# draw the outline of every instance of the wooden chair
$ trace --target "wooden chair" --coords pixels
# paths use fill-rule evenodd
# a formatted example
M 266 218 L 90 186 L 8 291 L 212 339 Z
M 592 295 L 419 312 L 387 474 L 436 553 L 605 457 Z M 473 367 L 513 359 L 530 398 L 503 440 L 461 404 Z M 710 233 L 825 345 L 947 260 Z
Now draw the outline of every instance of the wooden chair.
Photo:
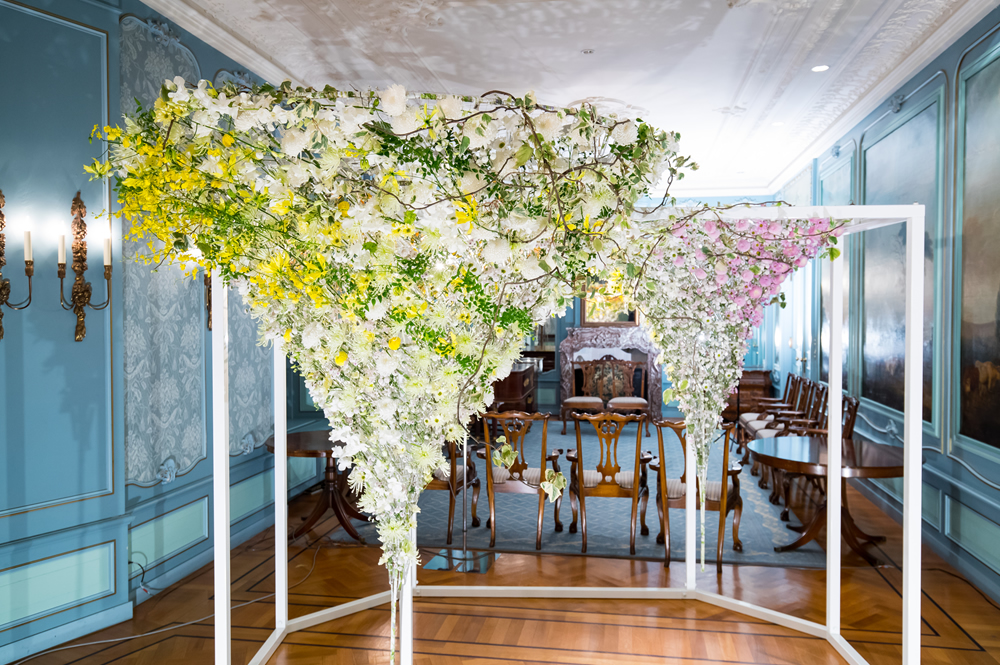
M 529 414 L 521 412 L 490 413 L 483 415 L 483 423 L 486 447 L 476 453 L 479 457 L 486 460 L 489 513 L 488 525 L 491 531 L 490 548 L 495 546 L 496 526 L 495 493 L 538 494 L 538 511 L 536 533 L 536 550 L 541 550 L 542 527 L 546 494 L 539 484 L 545 480 L 546 462 L 551 463 L 553 472 L 560 472 L 558 460 L 562 450 L 547 453 L 547 427 L 550 414 Z M 514 463 L 510 468 L 494 466 L 492 457 L 491 432 L 499 424 L 503 436 L 517 455 Z M 540 467 L 530 467 L 525 457 L 524 442 L 532 423 L 542 421 Z M 555 531 L 561 532 L 563 527 L 559 517 L 562 496 L 555 501 L 554 512 Z
M 457 494 L 468 486 L 472 486 L 473 496 L 471 510 L 473 527 L 477 527 L 481 524 L 477 516 L 477 505 L 480 492 L 480 480 L 477 475 L 475 466 L 470 455 L 461 463 L 457 462 L 459 454 L 456 442 L 450 441 L 445 444 L 446 458 L 446 465 L 434 471 L 432 479 L 424 489 L 429 490 L 444 490 L 449 491 L 449 501 L 448 532 L 446 544 L 451 544 Z M 470 469 L 466 480 L 466 469 Z M 471 444 L 468 449 L 471 454 Z
M 744 440 L 748 441 L 757 438 L 768 438 L 784 428 L 791 419 L 805 419 L 818 417 L 812 413 L 819 395 L 819 389 L 825 390 L 825 386 L 800 377 L 795 386 L 796 401 L 789 408 L 788 403 L 773 404 L 761 415 L 760 419 L 741 424 L 744 434 Z M 758 484 L 763 490 L 768 488 L 768 473 L 759 462 L 755 461 L 751 469 L 751 476 L 760 474 L 761 478 Z M 747 450 L 741 463 L 746 464 L 749 450 Z M 768 433 L 764 430 L 775 430 Z
M 741 519 L 743 502 L 740 493 L 739 475 L 742 467 L 738 462 L 730 469 L 729 460 L 730 444 L 736 423 L 725 423 L 722 428 L 724 435 L 722 450 L 721 480 L 706 482 L 705 510 L 720 512 L 717 545 L 717 575 L 722 573 L 722 557 L 726 522 L 729 512 L 734 512 L 733 531 L 733 551 L 743 552 L 743 547 L 739 537 L 739 526 Z M 666 554 L 666 565 L 669 566 L 670 551 L 669 540 L 669 508 L 686 508 L 686 470 L 679 480 L 666 478 L 662 439 L 664 426 L 674 432 L 681 444 L 682 452 L 686 452 L 686 425 L 683 420 L 661 420 L 656 423 L 658 433 L 660 458 L 650 462 L 649 468 L 657 472 L 656 502 L 660 518 L 661 531 L 656 542 L 665 544 Z M 700 480 L 696 477 L 696 509 L 701 509 L 701 493 Z
M 860 402 L 857 397 L 849 396 L 844 396 L 842 400 L 842 439 L 848 440 L 852 439 Z M 825 436 L 828 432 L 829 415 L 828 410 L 824 415 L 822 423 L 816 423 L 812 425 L 793 425 L 781 436 Z M 781 488 L 784 501 L 784 508 L 779 516 L 782 521 L 789 521 L 790 491 L 791 481 L 802 474 L 783 472 L 780 485 L 775 477 L 775 494 Z M 809 477 L 814 485 L 821 493 L 825 494 L 825 488 L 820 479 Z
M 570 528 L 570 533 L 576 533 L 579 501 L 579 513 L 582 529 L 582 554 L 587 552 L 587 525 L 585 496 L 632 498 L 630 527 L 630 553 L 635 555 L 635 537 L 637 510 L 640 500 L 642 504 L 642 514 L 641 535 L 649 534 L 644 517 L 648 493 L 646 466 L 652 456 L 641 452 L 642 428 L 646 415 L 624 415 L 613 413 L 604 413 L 592 415 L 573 412 L 572 416 L 576 426 L 577 448 L 567 452 L 567 460 L 572 463 L 569 487 L 573 518 Z M 624 426 L 631 422 L 637 422 L 634 470 L 622 471 L 618 463 L 617 448 Z M 590 422 L 597 434 L 600 450 L 599 460 L 595 470 L 584 470 L 581 424 L 584 420 Z
M 767 411 L 774 409 L 795 409 L 799 401 L 801 389 L 806 380 L 802 377 L 789 373 L 786 379 L 786 385 L 781 397 L 773 398 L 759 398 L 754 409 L 740 415 L 736 439 L 738 448 L 742 450 L 743 457 L 740 462 L 744 465 L 749 464 L 749 451 L 746 447 L 746 443 L 754 438 L 748 427 L 751 422 L 774 419 Z M 751 470 L 751 475 L 757 475 L 756 465 Z
M 604 410 L 604 400 L 593 392 L 595 388 L 594 374 L 597 366 L 596 361 L 571 361 L 571 387 L 572 395 L 563 399 L 560 408 L 560 417 L 562 421 L 562 435 L 566 434 L 567 415 L 572 412 L 589 412 L 598 413 Z M 576 374 L 577 370 L 581 371 L 582 376 L 581 395 L 577 395 Z
M 621 413 L 637 412 L 646 415 L 646 436 L 650 436 L 649 422 L 652 417 L 649 401 L 645 398 L 646 392 L 647 369 L 645 363 L 618 359 L 607 357 L 600 396 L 607 401 L 607 410 L 612 412 Z M 639 373 L 639 391 L 636 397 L 635 382 L 635 375 Z

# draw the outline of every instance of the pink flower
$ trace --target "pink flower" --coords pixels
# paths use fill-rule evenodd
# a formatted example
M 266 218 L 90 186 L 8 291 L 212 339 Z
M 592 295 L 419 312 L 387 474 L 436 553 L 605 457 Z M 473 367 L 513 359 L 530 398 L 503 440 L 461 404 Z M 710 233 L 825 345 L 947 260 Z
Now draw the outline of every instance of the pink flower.
M 799 256 L 795 261 L 795 265 L 800 268 L 805 266 L 808 263 L 809 257 L 805 256 Z
M 763 294 L 762 288 L 758 285 L 754 285 L 750 290 L 750 297 L 755 300 L 760 298 Z
M 754 278 L 754 273 L 748 269 L 743 271 L 741 275 L 742 279 L 746 282 L 751 282 Z
M 720 235 L 720 231 L 715 221 L 713 220 L 707 220 L 704 225 L 704 230 L 707 235 L 714 240 Z
M 738 251 L 743 252 L 747 252 L 751 248 L 751 244 L 749 240 L 745 238 L 741 238 L 737 243 L 736 247 Z
M 833 229 L 831 233 L 834 237 L 840 237 L 845 233 L 846 229 L 845 225 L 840 225 Z
M 745 219 L 741 219 L 736 222 L 735 227 L 736 232 L 744 232 L 750 228 L 750 221 Z
M 702 249 L 696 249 L 694 253 L 695 259 L 701 261 L 705 259 L 706 258 L 705 254 L 700 250 Z
M 734 298 L 734 303 L 739 307 L 743 307 L 747 303 L 747 299 L 744 295 L 739 295 Z
M 727 280 L 727 278 L 726 274 L 722 273 L 717 273 L 716 276 L 716 282 L 719 286 L 720 285 L 724 284 Z
M 770 234 L 776 235 L 780 234 L 782 230 L 782 225 L 779 221 L 775 221 L 770 224 L 768 230 Z
M 698 279 L 704 279 L 707 274 L 703 269 L 699 267 L 694 267 L 691 272 Z
M 678 255 L 673 259 L 673 263 L 676 267 L 680 267 L 684 265 L 685 261 L 684 257 L 680 255 Z

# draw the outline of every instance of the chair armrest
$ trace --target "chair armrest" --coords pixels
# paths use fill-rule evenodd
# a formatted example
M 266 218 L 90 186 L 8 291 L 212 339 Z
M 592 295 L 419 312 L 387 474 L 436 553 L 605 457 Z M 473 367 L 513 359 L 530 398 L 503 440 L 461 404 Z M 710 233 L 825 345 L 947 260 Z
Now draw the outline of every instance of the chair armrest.
M 742 465 L 737 464 L 737 465 L 727 471 L 727 475 L 731 477 L 737 476 L 741 473 L 742 469 Z
M 573 462 L 577 461 L 577 453 L 576 449 L 568 449 L 565 454 L 568 461 Z
M 565 452 L 561 449 L 556 449 L 548 453 L 545 461 L 555 461 Z
M 487 447 L 475 451 L 477 456 L 481 459 L 485 460 L 487 459 L 487 455 L 488 447 Z
M 653 460 L 653 455 L 651 451 L 643 451 L 640 455 L 640 464 L 644 466 Z

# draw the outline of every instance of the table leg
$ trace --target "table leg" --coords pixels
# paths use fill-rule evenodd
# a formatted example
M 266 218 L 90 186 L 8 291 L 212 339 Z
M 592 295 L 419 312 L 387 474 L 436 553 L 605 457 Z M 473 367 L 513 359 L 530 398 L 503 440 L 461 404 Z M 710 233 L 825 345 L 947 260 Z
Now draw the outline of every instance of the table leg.
M 322 517 L 330 507 L 329 494 L 325 480 L 323 487 L 314 509 L 304 523 L 295 529 L 289 538 L 293 540 L 308 532 Z
M 344 505 L 340 492 L 340 486 L 338 482 L 338 474 L 336 468 L 335 458 L 329 457 L 327 461 L 326 475 L 324 483 L 324 493 L 328 495 L 328 502 L 344 530 L 354 539 L 359 541 L 363 540 L 354 527 Z
M 845 505 L 842 509 L 842 534 L 851 549 L 860 556 L 872 566 L 878 566 L 882 565 L 882 561 L 873 556 L 866 551 L 856 537 L 851 527 L 857 528 L 854 524 Z
M 370 518 L 356 509 L 353 503 L 348 499 L 349 489 L 349 484 L 347 481 L 347 471 L 337 474 L 337 486 L 336 490 L 333 494 L 333 501 L 340 504 L 342 510 L 351 518 L 369 522 Z
M 774 548 L 775 552 L 783 552 L 795 550 L 816 539 L 820 531 L 826 525 L 827 506 L 824 502 L 808 524 L 804 527 L 793 528 L 795 525 L 786 525 L 790 530 L 797 531 L 801 530 L 802 535 L 792 543 Z
M 847 485 L 846 479 L 842 485 L 842 495 L 843 499 L 842 504 L 844 508 L 845 517 L 843 523 L 844 527 L 850 530 L 853 535 L 856 539 L 872 543 L 879 543 L 887 541 L 885 536 L 876 536 L 870 535 L 861 530 L 851 516 L 849 510 L 847 499 Z

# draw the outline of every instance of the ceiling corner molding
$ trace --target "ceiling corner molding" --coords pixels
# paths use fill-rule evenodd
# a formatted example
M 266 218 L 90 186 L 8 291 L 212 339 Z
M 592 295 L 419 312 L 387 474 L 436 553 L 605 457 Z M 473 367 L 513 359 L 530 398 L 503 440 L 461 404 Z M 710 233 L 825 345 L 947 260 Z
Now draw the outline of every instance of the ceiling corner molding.
M 960 37 L 971 29 L 991 11 L 997 7 L 995 0 L 968 0 L 882 80 L 877 83 L 852 107 L 830 126 L 772 180 L 769 187 L 772 192 L 776 192 L 810 162 L 813 158 L 817 157 L 871 113 L 882 106 L 891 95 L 949 47 Z
M 242 37 L 229 28 L 218 23 L 216 19 L 195 4 L 186 0 L 143 0 L 144 4 L 166 17 L 214 48 L 274 85 L 288 79 L 297 85 L 303 84 L 289 70 L 252 46 Z

